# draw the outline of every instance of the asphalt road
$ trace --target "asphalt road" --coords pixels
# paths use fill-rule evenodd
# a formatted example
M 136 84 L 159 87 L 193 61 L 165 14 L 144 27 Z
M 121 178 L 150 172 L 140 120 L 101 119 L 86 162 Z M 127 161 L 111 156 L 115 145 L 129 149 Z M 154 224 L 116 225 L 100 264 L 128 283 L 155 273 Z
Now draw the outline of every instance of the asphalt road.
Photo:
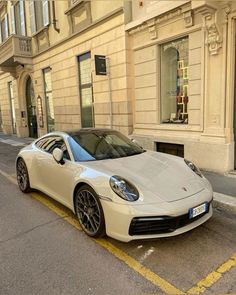
M 0 142 L 0 295 L 15 294 L 29 295 L 40 294 L 148 294 L 178 293 L 185 292 L 199 294 L 236 294 L 236 216 L 224 211 L 215 210 L 214 215 L 208 222 L 194 230 L 177 237 L 145 241 L 138 241 L 127 243 L 122 243 L 109 238 L 101 239 L 97 241 L 87 237 L 79 228 L 78 224 L 68 210 L 41 193 L 25 194 L 21 193 L 14 182 L 14 167 L 15 157 L 19 148 Z

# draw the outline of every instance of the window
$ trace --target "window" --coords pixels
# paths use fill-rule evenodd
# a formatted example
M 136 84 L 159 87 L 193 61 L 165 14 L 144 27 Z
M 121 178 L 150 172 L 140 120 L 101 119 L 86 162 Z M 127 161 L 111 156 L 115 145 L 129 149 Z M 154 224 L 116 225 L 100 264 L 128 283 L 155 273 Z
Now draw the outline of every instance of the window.
M 15 5 L 11 6 L 11 11 L 10 9 L 11 15 L 11 33 L 14 34 L 25 36 L 26 35 L 25 16 L 25 8 L 24 6 L 25 4 L 23 0 L 19 0 Z
M 164 44 L 161 47 L 161 119 L 162 123 L 188 123 L 188 55 L 189 51 L 188 44 L 188 38 L 184 38 Z
M 40 30 L 42 28 L 48 25 L 49 25 L 49 1 L 47 0 L 38 1 L 30 0 L 29 3 L 30 14 L 31 32 L 33 34 Z
M 100 160 L 116 158 L 127 157 L 143 153 L 145 150 L 135 144 L 126 137 L 120 133 L 116 131 L 101 131 L 97 130 L 95 131 L 81 131 L 77 133 L 72 133 L 70 139 L 69 137 L 69 142 L 75 161 L 85 161 Z
M 45 99 L 46 105 L 47 123 L 47 128 L 48 132 L 50 132 L 54 131 L 54 125 L 55 121 L 54 112 L 53 100 L 52 91 L 51 72 L 51 68 L 47 68 L 43 70 L 44 83 Z
M 52 154 L 54 149 L 57 148 L 61 149 L 62 150 L 64 155 L 64 159 L 70 160 L 70 158 L 66 145 L 64 141 L 61 137 L 57 136 L 49 136 L 51 137 L 47 137 L 43 138 L 36 142 L 36 146 L 41 149 L 48 153 Z
M 1 19 L 0 20 L 0 43 L 5 41 L 9 36 L 8 20 L 8 14 L 4 14 L 6 15 Z
M 93 101 L 92 83 L 91 70 L 91 55 L 90 53 L 91 52 L 78 56 L 79 70 L 80 97 L 81 111 L 81 124 L 83 128 L 88 127 L 93 127 L 94 125 Z

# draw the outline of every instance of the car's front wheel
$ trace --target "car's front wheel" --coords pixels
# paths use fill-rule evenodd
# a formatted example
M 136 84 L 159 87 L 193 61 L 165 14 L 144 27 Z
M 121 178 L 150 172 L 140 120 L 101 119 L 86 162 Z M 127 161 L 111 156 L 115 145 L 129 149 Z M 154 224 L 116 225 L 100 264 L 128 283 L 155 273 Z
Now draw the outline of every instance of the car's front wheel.
M 31 189 L 29 179 L 28 171 L 25 163 L 23 159 L 21 158 L 19 159 L 18 159 L 16 167 L 17 179 L 18 185 L 20 189 L 22 192 L 27 193 L 31 191 Z
M 83 186 L 79 188 L 76 192 L 75 199 L 75 210 L 81 226 L 85 233 L 90 236 L 96 238 L 101 237 L 105 235 L 105 222 L 103 210 L 99 199 L 96 193 L 91 187 L 87 185 L 83 185 Z

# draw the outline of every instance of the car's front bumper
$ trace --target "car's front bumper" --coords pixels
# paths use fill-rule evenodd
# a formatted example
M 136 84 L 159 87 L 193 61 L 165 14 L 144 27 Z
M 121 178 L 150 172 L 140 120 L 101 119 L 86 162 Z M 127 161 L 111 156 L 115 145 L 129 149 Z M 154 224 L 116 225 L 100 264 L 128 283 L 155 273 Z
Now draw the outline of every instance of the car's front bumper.
M 164 203 L 143 205 L 127 204 L 128 205 L 119 204 L 107 201 L 102 201 L 106 225 L 106 231 L 107 235 L 116 239 L 126 242 L 139 239 L 148 239 L 173 236 L 186 232 L 200 225 L 209 219 L 212 215 L 212 192 L 205 190 L 199 193 L 182 200 L 177 201 L 170 203 Z M 172 218 L 172 223 L 167 224 L 163 231 L 161 229 L 161 221 L 160 224 L 160 231 L 158 231 L 157 223 L 153 233 L 150 229 L 146 231 L 144 230 L 140 232 L 136 231 L 132 231 L 132 221 L 140 217 L 144 222 L 151 217 L 157 218 L 160 217 L 165 217 L 165 221 Z M 197 206 L 205 202 L 209 202 L 209 209 L 206 213 L 191 220 L 187 220 L 189 209 Z M 148 226 L 147 222 L 145 226 Z

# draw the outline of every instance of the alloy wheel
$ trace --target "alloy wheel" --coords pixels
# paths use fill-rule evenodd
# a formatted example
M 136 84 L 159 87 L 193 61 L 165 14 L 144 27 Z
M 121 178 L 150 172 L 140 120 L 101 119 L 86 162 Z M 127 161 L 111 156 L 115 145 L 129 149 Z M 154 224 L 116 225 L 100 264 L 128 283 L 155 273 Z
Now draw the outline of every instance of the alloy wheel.
M 91 236 L 96 236 L 99 231 L 100 231 L 102 223 L 102 213 L 100 207 L 96 198 L 89 190 L 84 189 L 78 191 L 76 201 L 76 212 L 80 222 L 81 226 L 86 233 Z

